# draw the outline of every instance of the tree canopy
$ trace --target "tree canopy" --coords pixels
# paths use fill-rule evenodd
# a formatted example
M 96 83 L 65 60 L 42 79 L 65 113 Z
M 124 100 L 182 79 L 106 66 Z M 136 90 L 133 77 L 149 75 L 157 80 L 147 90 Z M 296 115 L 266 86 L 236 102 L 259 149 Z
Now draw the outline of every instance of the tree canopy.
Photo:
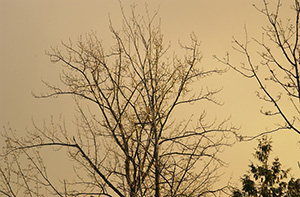
M 277 156 L 271 163 L 270 159 L 270 155 L 272 151 L 272 141 L 265 136 L 263 136 L 259 141 L 258 145 L 253 156 L 259 162 L 256 164 L 252 162 L 249 166 L 250 169 L 248 173 L 244 175 L 241 179 L 242 183 L 242 189 L 235 189 L 232 195 L 234 197 L 259 197 L 257 196 L 266 197 L 274 196 L 281 197 L 295 197 L 300 195 L 300 179 L 295 180 L 294 178 L 288 179 L 289 175 L 290 169 L 284 169 Z
M 19 138 L 8 131 L 3 133 L 6 143 L 0 171 L 0 192 L 7 196 L 27 195 L 32 196 L 42 196 L 48 193 L 59 196 L 82 196 L 87 195 L 110 196 L 207 196 L 226 191 L 227 185 L 217 188 L 212 187 L 219 177 L 217 170 L 225 164 L 218 156 L 224 147 L 231 145 L 231 137 L 236 134 L 237 129 L 230 124 L 227 119 L 219 122 L 206 120 L 206 112 L 199 109 L 199 113 L 180 119 L 171 119 L 176 108 L 199 102 L 209 102 L 220 105 L 214 97 L 220 90 L 212 90 L 208 87 L 200 87 L 192 91 L 191 85 L 215 74 L 222 74 L 227 70 L 210 67 L 206 70 L 200 64 L 201 59 L 200 44 L 195 35 L 191 34 L 191 44 L 181 46 L 184 56 L 175 55 L 169 52 L 170 46 L 164 44 L 164 38 L 155 12 L 152 16 L 148 11 L 144 16 L 137 15 L 133 9 L 129 16 L 123 11 L 123 26 L 118 30 L 110 24 L 110 29 L 114 44 L 107 50 L 95 33 L 80 38 L 77 42 L 62 43 L 62 47 L 55 47 L 47 53 L 53 63 L 60 63 L 63 68 L 60 85 L 45 84 L 52 91 L 48 94 L 36 95 L 40 98 L 59 97 L 63 95 L 72 96 L 78 109 L 77 132 L 70 131 L 62 124 L 51 124 L 43 128 L 37 127 L 32 131 L 28 131 L 26 138 Z M 59 183 L 48 176 L 45 156 L 39 151 L 49 146 L 58 151 L 65 151 L 72 164 L 75 178 L 64 177 Z M 21 162 L 23 157 L 27 158 L 27 165 Z

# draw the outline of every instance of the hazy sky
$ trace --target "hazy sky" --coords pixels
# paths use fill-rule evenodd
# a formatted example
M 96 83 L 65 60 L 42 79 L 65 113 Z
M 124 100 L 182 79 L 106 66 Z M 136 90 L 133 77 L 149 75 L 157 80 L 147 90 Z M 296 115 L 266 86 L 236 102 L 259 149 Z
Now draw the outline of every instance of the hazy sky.
M 44 53 L 52 46 L 59 46 L 62 41 L 75 40 L 81 35 L 95 31 L 100 39 L 107 41 L 111 38 L 108 27 L 108 21 L 109 15 L 117 30 L 121 20 L 119 0 L 0 0 L 0 112 L 0 127 L 10 125 L 19 133 L 24 133 L 26 128 L 32 128 L 31 120 L 40 123 L 49 119 L 51 115 L 55 117 L 61 115 L 72 124 L 75 104 L 68 98 L 50 99 L 34 99 L 31 92 L 38 93 L 48 91 L 40 80 L 45 80 L 58 85 L 59 65 L 53 65 Z M 127 12 L 131 3 L 136 2 L 138 13 L 143 14 L 146 1 L 150 10 L 158 9 L 165 40 L 173 45 L 177 45 L 179 40 L 183 42 L 187 42 L 192 31 L 202 42 L 203 64 L 223 67 L 211 56 L 215 54 L 222 57 L 226 51 L 231 51 L 232 37 L 244 39 L 244 25 L 247 25 L 249 36 L 261 36 L 261 27 L 265 22 L 264 17 L 253 8 L 252 4 L 262 5 L 260 0 L 155 0 L 143 1 L 139 0 L 131 1 L 123 0 L 122 2 Z M 223 91 L 217 98 L 225 104 L 220 108 L 213 108 L 208 113 L 213 116 L 232 117 L 233 124 L 240 126 L 243 134 L 252 135 L 257 134 L 267 128 L 272 128 L 272 122 L 262 116 L 259 112 L 262 103 L 255 97 L 255 81 L 248 81 L 234 72 L 228 72 L 212 85 L 223 87 Z M 283 131 L 273 134 L 274 146 L 274 156 L 279 156 L 283 164 L 293 168 L 292 174 L 299 174 L 297 167 L 297 156 L 300 152 L 297 143 L 299 136 L 293 132 Z M 238 177 L 245 173 L 257 142 L 253 141 L 238 144 L 224 152 L 223 158 L 230 164 L 226 176 L 233 176 L 232 182 L 238 182 Z M 288 14 L 288 10 L 283 10 L 284 14 Z

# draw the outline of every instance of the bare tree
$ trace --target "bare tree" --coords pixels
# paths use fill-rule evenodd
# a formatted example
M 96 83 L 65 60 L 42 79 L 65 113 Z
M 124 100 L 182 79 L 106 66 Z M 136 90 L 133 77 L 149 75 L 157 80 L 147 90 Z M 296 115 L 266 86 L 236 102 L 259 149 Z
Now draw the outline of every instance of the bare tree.
M 126 17 L 123 10 L 123 29 L 117 30 L 110 24 L 110 28 L 115 44 L 106 53 L 102 43 L 94 33 L 80 39 L 75 43 L 63 43 L 63 49 L 54 48 L 48 54 L 53 63 L 62 63 L 64 70 L 61 76 L 62 87 L 55 86 L 45 83 L 50 88 L 51 93 L 38 96 L 44 98 L 70 95 L 74 98 L 79 114 L 77 125 L 78 129 L 76 133 L 67 130 L 64 124 L 57 124 L 53 123 L 43 128 L 36 126 L 35 130 L 27 133 L 27 138 L 18 138 L 10 135 L 8 131 L 2 133 L 6 140 L 6 148 L 1 161 L 7 165 L 1 165 L 0 176 L 2 180 L 0 184 L 0 192 L 7 196 L 16 196 L 20 195 L 39 196 L 46 192 L 60 196 L 84 196 L 88 195 L 103 196 L 214 196 L 226 190 L 226 186 L 214 190 L 213 185 L 219 178 L 217 171 L 224 163 L 217 155 L 226 146 L 230 145 L 229 137 L 236 134 L 236 129 L 225 120 L 220 122 L 214 121 L 208 123 L 205 119 L 205 112 L 185 118 L 174 117 L 175 110 L 178 106 L 192 104 L 196 102 L 205 101 L 219 104 L 214 97 L 220 90 L 211 90 L 207 87 L 192 89 L 191 85 L 213 74 L 221 74 L 225 70 L 215 69 L 206 70 L 198 66 L 202 55 L 199 51 L 199 43 L 195 35 L 191 34 L 191 45 L 180 45 L 186 55 L 182 58 L 176 56 L 170 57 L 169 46 L 164 44 L 160 26 L 156 18 L 157 13 L 151 15 L 147 13 L 145 17 L 136 16 L 133 8 L 130 17 Z M 67 150 L 68 155 L 74 166 L 75 180 L 67 179 L 61 181 L 61 187 L 48 176 L 41 151 L 49 146 L 59 151 Z M 28 158 L 26 166 L 21 161 L 21 157 Z
M 265 115 L 271 117 L 282 117 L 282 123 L 277 122 L 275 128 L 260 134 L 259 136 L 265 133 L 273 132 L 282 129 L 290 129 L 300 134 L 299 121 L 300 84 L 299 73 L 299 57 L 300 53 L 299 42 L 299 20 L 300 8 L 298 0 L 293 0 L 294 4 L 290 7 L 292 18 L 284 18 L 281 14 L 282 2 L 278 0 L 273 12 L 270 8 L 271 6 L 266 0 L 262 0 L 263 6 L 261 9 L 254 5 L 257 10 L 267 18 L 268 26 L 262 28 L 263 32 L 262 40 L 254 38 L 248 39 L 247 30 L 245 27 L 246 37 L 245 43 L 234 39 L 234 49 L 245 57 L 245 61 L 239 66 L 231 61 L 228 54 L 222 59 L 216 57 L 219 61 L 227 65 L 242 75 L 246 78 L 256 80 L 258 84 L 259 89 L 257 93 L 258 98 L 268 103 L 260 111 Z M 253 53 L 249 47 L 252 41 L 259 46 L 261 50 Z

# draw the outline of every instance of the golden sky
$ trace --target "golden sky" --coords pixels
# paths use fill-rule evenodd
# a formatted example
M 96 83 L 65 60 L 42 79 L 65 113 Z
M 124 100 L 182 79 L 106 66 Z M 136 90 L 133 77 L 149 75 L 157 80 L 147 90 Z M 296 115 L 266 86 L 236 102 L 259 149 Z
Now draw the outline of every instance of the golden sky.
M 32 128 L 31 119 L 40 124 L 45 120 L 49 120 L 51 115 L 55 117 L 62 115 L 70 124 L 74 117 L 74 104 L 69 98 L 49 99 L 34 99 L 31 93 L 39 93 L 47 90 L 40 80 L 45 80 L 57 85 L 60 67 L 51 63 L 45 53 L 52 46 L 58 46 L 61 42 L 70 39 L 76 41 L 79 36 L 96 30 L 97 36 L 109 45 L 110 36 L 108 26 L 109 15 L 117 30 L 121 20 L 119 0 L 0 0 L 0 122 L 1 128 L 9 123 L 18 133 L 24 133 L 26 128 Z M 261 27 L 265 22 L 265 18 L 254 9 L 252 4 L 262 5 L 260 0 L 132 0 L 123 0 L 122 3 L 126 11 L 129 11 L 129 6 L 135 2 L 139 13 L 143 14 L 146 2 L 150 10 L 159 9 L 159 14 L 166 43 L 170 41 L 172 45 L 177 45 L 179 40 L 183 42 L 188 41 L 191 31 L 202 41 L 203 65 L 222 66 L 211 57 L 215 54 L 221 57 L 228 51 L 232 52 L 232 37 L 244 40 L 244 26 L 247 26 L 249 36 L 261 36 Z M 225 106 L 212 108 L 208 113 L 219 118 L 232 116 L 232 123 L 241 127 L 242 134 L 249 135 L 257 134 L 267 128 L 272 128 L 273 122 L 261 115 L 259 111 L 263 103 L 258 100 L 255 95 L 256 82 L 247 80 L 235 73 L 230 71 L 211 84 L 217 87 L 223 87 L 223 91 L 219 94 L 218 99 L 223 102 Z M 299 170 L 297 166 L 299 151 L 298 141 L 300 136 L 290 131 L 281 131 L 273 135 L 274 147 L 273 156 L 278 156 L 284 165 L 293 168 L 292 173 L 298 176 Z M 240 143 L 226 150 L 223 156 L 224 160 L 230 164 L 226 172 L 226 177 L 233 177 L 232 181 L 237 183 L 239 177 L 246 172 L 249 160 L 253 160 L 252 153 L 258 141 Z M 288 9 L 282 9 L 285 15 L 289 14 Z

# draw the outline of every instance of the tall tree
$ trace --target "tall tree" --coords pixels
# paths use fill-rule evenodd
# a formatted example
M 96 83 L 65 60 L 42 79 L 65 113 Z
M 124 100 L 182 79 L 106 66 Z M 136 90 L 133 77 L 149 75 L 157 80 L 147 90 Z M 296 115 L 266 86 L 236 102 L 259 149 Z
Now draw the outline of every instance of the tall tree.
M 274 196 L 279 197 L 295 197 L 300 195 L 300 179 L 294 180 L 296 179 L 292 178 L 287 182 L 288 177 L 290 169 L 286 170 L 282 169 L 282 165 L 279 161 L 279 158 L 275 158 L 273 162 L 270 165 L 270 154 L 272 150 L 272 144 L 271 140 L 266 137 L 268 136 L 263 136 L 259 141 L 259 143 L 255 151 L 254 156 L 258 161 L 258 164 L 252 163 L 249 165 L 250 169 L 249 173 L 244 175 L 241 179 L 242 183 L 242 189 L 240 190 L 238 189 L 233 192 L 232 196 L 235 197 L 259 197 L 257 196 L 266 197 Z
M 52 62 L 61 63 L 64 69 L 61 75 L 62 87 L 46 84 L 52 93 L 38 96 L 44 98 L 71 95 L 77 105 L 80 117 L 78 121 L 78 131 L 74 133 L 63 126 L 52 123 L 52 127 L 38 128 L 33 131 L 29 131 L 26 138 L 18 138 L 11 135 L 9 131 L 3 132 L 6 142 L 6 148 L 2 158 L 2 162 L 0 170 L 0 193 L 9 196 L 27 195 L 32 196 L 41 196 L 45 192 L 61 196 L 80 196 L 87 195 L 110 196 L 208 196 L 225 190 L 226 186 L 221 188 L 213 189 L 213 185 L 218 179 L 217 170 L 225 163 L 217 156 L 224 146 L 231 145 L 228 140 L 231 135 L 235 135 L 236 129 L 228 124 L 228 120 L 207 123 L 205 119 L 205 112 L 183 118 L 173 117 L 175 111 L 178 107 L 203 101 L 219 104 L 214 97 L 220 90 L 211 90 L 207 87 L 197 88 L 190 86 L 213 74 L 220 74 L 225 71 L 213 68 L 206 70 L 198 65 L 202 57 L 199 48 L 199 42 L 195 35 L 191 34 L 191 45 L 180 45 L 186 55 L 182 58 L 175 56 L 170 56 L 169 47 L 164 44 L 160 26 L 156 18 L 157 13 L 151 15 L 147 13 L 145 17 L 137 16 L 133 9 L 129 18 L 123 12 L 123 29 L 117 30 L 110 24 L 110 29 L 115 44 L 108 51 L 104 49 L 102 42 L 93 34 L 80 38 L 76 44 L 63 42 L 63 49 L 55 48 L 48 54 Z M 46 164 L 40 150 L 49 146 L 59 151 L 67 150 L 68 155 L 74 165 L 75 174 L 77 178 L 73 181 L 67 178 L 61 181 L 61 186 L 48 176 Z M 27 158 L 26 167 L 21 161 L 22 156 Z
M 246 37 L 245 43 L 234 39 L 234 49 L 244 56 L 245 61 L 239 66 L 230 59 L 228 54 L 222 59 L 216 57 L 219 61 L 227 65 L 242 75 L 246 78 L 256 80 L 259 89 L 257 92 L 257 97 L 267 103 L 260 112 L 269 117 L 280 116 L 283 122 L 276 122 L 276 127 L 268 132 L 272 132 L 281 129 L 290 129 L 300 134 L 299 116 L 300 112 L 299 104 L 300 100 L 300 80 L 299 76 L 300 60 L 299 30 L 300 24 L 299 19 L 300 9 L 299 0 L 292 0 L 293 4 L 290 8 L 290 12 L 287 12 L 290 18 L 285 18 L 281 12 L 282 4 L 281 0 L 278 0 L 273 11 L 270 7 L 274 5 L 272 1 L 262 0 L 263 5 L 261 9 L 259 6 L 254 6 L 259 12 L 265 16 L 268 25 L 262 28 L 263 34 L 261 39 L 255 38 L 249 39 L 245 27 Z M 260 47 L 257 52 L 253 52 L 250 46 L 253 42 Z M 286 5 L 288 1 L 282 2 Z

